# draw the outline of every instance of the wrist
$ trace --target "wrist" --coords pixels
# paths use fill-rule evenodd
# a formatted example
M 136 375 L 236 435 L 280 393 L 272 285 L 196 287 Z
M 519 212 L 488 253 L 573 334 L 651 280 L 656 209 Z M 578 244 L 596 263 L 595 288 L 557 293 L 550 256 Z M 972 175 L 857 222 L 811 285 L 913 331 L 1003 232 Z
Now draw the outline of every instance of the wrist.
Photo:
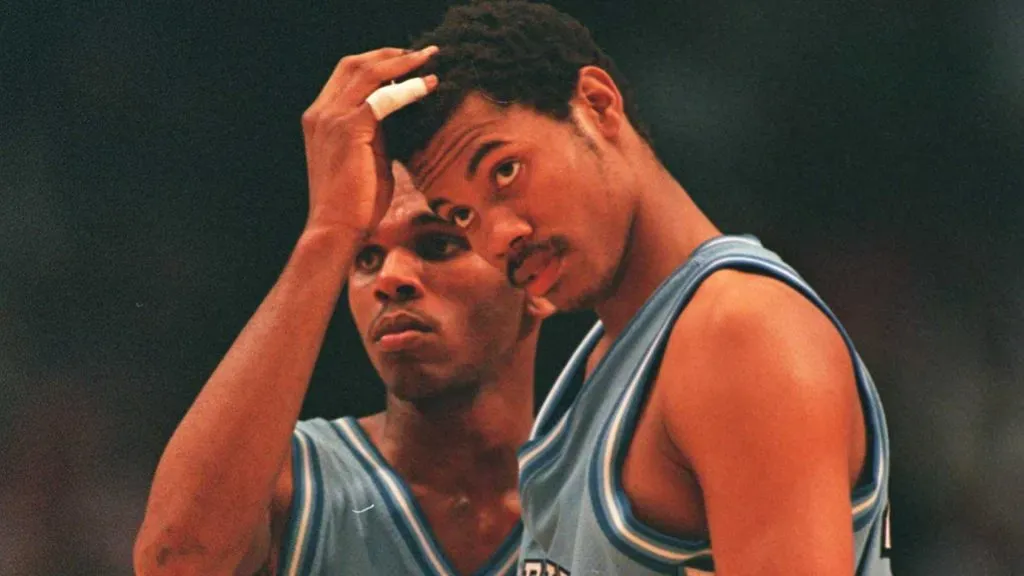
M 342 263 L 347 267 L 364 241 L 368 238 L 369 233 L 351 227 L 339 225 L 327 226 L 307 226 L 300 235 L 295 251 L 303 253 L 310 253 Z
M 319 238 L 330 238 L 336 241 L 358 244 L 363 242 L 370 236 L 371 230 L 351 225 L 338 222 L 324 222 L 323 219 L 308 219 L 302 231 L 302 237 Z

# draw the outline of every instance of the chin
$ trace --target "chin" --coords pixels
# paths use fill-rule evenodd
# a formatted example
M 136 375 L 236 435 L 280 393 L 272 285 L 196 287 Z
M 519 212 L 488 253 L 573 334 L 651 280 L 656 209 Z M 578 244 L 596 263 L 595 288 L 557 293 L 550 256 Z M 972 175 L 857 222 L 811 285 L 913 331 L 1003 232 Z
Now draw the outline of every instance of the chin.
M 450 384 L 446 386 L 422 387 L 412 389 L 392 390 L 392 396 L 415 407 L 419 412 L 452 415 L 463 409 L 472 407 L 481 388 L 475 384 Z
M 583 286 L 560 282 L 545 296 L 556 308 L 560 312 L 568 313 L 591 310 L 600 302 L 602 291 L 600 287 L 590 286 Z
M 468 393 L 475 395 L 476 384 L 472 384 L 476 379 L 463 377 L 450 368 L 430 369 L 436 367 L 422 366 L 409 366 L 390 370 L 386 372 L 385 387 L 388 394 L 402 401 L 417 404 L 441 400 L 448 397 L 464 395 Z

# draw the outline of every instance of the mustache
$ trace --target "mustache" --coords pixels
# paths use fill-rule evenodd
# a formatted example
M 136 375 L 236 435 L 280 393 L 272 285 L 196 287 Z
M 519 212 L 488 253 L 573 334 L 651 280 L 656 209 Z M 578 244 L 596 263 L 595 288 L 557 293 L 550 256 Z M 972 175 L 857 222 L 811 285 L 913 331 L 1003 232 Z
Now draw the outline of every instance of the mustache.
M 532 255 L 542 252 L 551 252 L 552 257 L 561 257 L 568 250 L 568 243 L 563 237 L 555 236 L 545 241 L 528 243 L 524 241 L 514 244 L 507 259 L 506 270 L 506 276 L 510 284 L 518 288 L 522 287 L 516 281 L 516 273 Z

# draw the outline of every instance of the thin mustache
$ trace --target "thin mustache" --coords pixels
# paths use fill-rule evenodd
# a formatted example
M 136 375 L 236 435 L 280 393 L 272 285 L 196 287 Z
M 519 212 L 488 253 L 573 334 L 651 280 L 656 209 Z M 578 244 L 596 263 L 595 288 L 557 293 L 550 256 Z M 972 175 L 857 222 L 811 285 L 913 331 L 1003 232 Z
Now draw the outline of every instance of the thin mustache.
M 529 257 L 538 252 L 547 251 L 551 251 L 554 257 L 559 257 L 564 253 L 565 249 L 564 243 L 557 238 L 553 238 L 547 241 L 528 244 L 521 247 L 509 258 L 506 273 L 509 282 L 515 286 L 519 285 L 515 282 L 515 273 Z

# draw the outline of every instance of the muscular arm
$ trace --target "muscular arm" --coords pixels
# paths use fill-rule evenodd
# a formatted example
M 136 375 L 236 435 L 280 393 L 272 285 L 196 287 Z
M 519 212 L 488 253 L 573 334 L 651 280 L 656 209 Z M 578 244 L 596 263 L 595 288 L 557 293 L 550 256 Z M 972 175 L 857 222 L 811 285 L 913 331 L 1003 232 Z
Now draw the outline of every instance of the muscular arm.
M 351 233 L 311 229 L 303 234 L 279 279 L 214 372 L 173 435 L 159 463 L 152 486 L 144 520 L 135 544 L 135 567 L 138 574 L 210 574 L 253 573 L 270 558 L 272 513 L 277 521 L 287 514 L 291 499 L 290 441 L 322 342 L 360 238 Z
M 672 442 L 697 477 L 703 495 L 718 574 L 723 576 L 822 575 L 839 576 L 853 573 L 853 540 L 850 492 L 855 467 L 860 414 L 851 360 L 841 337 L 828 319 L 809 302 L 780 283 L 765 278 L 733 276 L 719 283 L 718 290 L 704 296 L 703 310 L 689 327 L 675 327 L 659 378 L 667 388 L 666 429 Z M 699 340 L 680 338 L 683 332 L 702 335 Z
M 328 325 L 348 271 L 363 240 L 374 229 L 391 202 L 393 187 L 390 166 L 383 155 L 377 116 L 366 100 L 381 84 L 418 68 L 435 52 L 437 47 L 414 52 L 388 47 L 342 59 L 315 100 L 302 116 L 309 185 L 310 208 L 306 227 L 281 276 L 208 381 L 172 437 L 157 468 L 144 521 L 135 545 L 135 565 L 138 574 L 199 574 L 252 573 L 265 566 L 281 530 L 271 531 L 288 512 L 292 496 L 288 466 L 290 439 Z M 396 102 L 403 106 L 424 95 L 422 91 L 406 90 Z M 437 77 L 422 80 L 427 93 L 437 85 Z

